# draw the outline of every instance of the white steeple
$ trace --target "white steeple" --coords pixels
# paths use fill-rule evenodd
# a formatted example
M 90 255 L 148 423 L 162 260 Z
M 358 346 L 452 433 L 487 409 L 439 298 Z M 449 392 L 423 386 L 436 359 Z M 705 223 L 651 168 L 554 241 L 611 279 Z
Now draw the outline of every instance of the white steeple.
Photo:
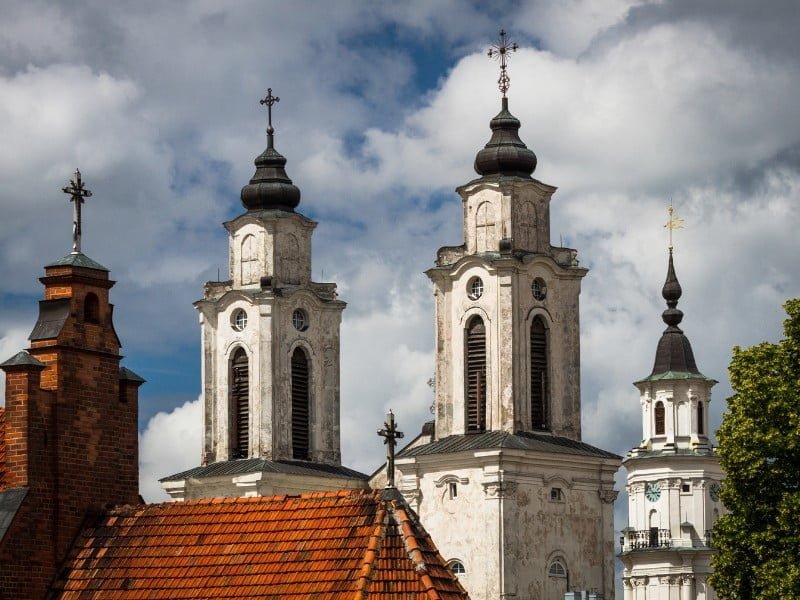
M 708 406 L 712 387 L 717 382 L 701 374 L 697 368 L 689 341 L 679 326 L 684 314 L 676 307 L 682 291 L 676 275 L 670 247 L 667 277 L 662 292 L 668 306 L 661 317 L 667 325 L 658 344 L 653 370 L 648 377 L 635 383 L 641 398 L 643 440 L 639 446 L 631 450 L 623 463 L 628 471 L 627 488 L 629 498 L 628 525 L 623 531 L 621 558 L 624 565 L 623 580 L 626 600 L 675 597 L 681 600 L 715 600 L 716 596 L 707 582 L 713 550 L 712 525 L 723 509 L 718 497 L 723 474 L 708 437 Z

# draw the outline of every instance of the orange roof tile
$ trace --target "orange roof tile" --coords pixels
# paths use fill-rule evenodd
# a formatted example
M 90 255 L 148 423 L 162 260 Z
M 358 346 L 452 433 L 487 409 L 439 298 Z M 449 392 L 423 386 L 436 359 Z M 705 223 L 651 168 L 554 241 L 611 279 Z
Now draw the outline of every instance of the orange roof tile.
M 294 598 L 396 600 L 460 600 L 468 597 L 439 554 L 429 536 L 396 490 L 380 491 L 348 491 L 262 498 L 224 498 L 150 505 L 118 507 L 107 512 L 79 535 L 53 588 L 57 599 L 187 599 L 228 598 L 290 599 Z
M 5 431 L 5 411 L 4 407 L 0 407 L 0 492 L 5 488 L 6 462 L 5 460 L 6 456 Z

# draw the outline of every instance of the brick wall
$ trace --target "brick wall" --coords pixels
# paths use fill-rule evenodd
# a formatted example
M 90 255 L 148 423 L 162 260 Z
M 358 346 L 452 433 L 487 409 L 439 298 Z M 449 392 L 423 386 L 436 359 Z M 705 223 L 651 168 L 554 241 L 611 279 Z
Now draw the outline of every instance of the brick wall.
M 87 518 L 108 504 L 130 504 L 138 502 L 138 389 L 140 381 L 120 380 L 119 342 L 113 327 L 108 291 L 113 284 L 106 271 L 64 266 L 47 269 L 44 279 L 45 299 L 70 298 L 69 315 L 58 333 L 52 338 L 33 341 L 29 354 L 42 364 L 6 367 L 6 488 L 28 487 L 28 494 L 0 545 L 0 600 L 43 598 L 71 544 Z M 94 294 L 100 302 L 98 323 L 85 322 L 84 304 L 88 294 Z

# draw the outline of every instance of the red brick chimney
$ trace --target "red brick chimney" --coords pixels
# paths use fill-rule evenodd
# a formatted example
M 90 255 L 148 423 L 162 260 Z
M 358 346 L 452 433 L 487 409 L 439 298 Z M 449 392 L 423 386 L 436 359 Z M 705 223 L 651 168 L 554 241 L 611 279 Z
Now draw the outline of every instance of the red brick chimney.
M 113 326 L 109 290 L 114 284 L 105 268 L 79 252 L 45 267 L 45 299 L 40 302 L 39 318 L 29 338 L 32 344 L 28 352 L 21 352 L 0 366 L 6 373 L 5 446 L 4 478 L 0 483 L 0 599 L 44 598 L 48 587 L 87 515 L 109 504 L 138 503 L 138 388 L 144 380 L 128 369 L 120 367 L 120 343 Z

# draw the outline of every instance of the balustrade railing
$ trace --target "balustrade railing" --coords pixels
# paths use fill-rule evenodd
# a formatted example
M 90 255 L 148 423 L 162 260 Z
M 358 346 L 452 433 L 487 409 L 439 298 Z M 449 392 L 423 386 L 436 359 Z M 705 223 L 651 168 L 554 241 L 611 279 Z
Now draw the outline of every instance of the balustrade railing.
M 623 551 L 652 548 L 667 548 L 671 547 L 671 539 L 669 529 L 664 529 L 652 528 L 647 530 L 630 530 L 624 533 L 623 538 Z

